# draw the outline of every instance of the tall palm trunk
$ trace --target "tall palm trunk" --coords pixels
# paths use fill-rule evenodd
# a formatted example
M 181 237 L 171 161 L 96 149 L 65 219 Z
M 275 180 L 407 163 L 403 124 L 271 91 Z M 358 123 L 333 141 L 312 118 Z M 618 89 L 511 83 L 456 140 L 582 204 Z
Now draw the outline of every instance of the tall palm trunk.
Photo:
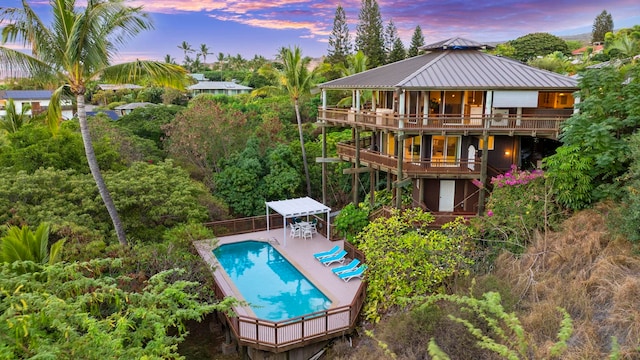
M 89 165 L 90 170 L 98 188 L 101 197 L 108 211 L 115 229 L 118 240 L 121 245 L 128 245 L 123 226 L 114 203 L 103 179 L 95 154 L 88 126 L 85 105 L 85 99 L 83 94 L 77 94 L 77 103 L 79 123 L 87 160 Z
M 305 147 L 304 142 L 303 132 L 300 115 L 298 99 L 295 99 L 294 102 L 297 122 L 300 140 L 303 162 L 304 169 L 305 173 L 307 190 L 307 194 L 310 198 L 312 196 L 311 189 L 311 185 L 308 165 Z

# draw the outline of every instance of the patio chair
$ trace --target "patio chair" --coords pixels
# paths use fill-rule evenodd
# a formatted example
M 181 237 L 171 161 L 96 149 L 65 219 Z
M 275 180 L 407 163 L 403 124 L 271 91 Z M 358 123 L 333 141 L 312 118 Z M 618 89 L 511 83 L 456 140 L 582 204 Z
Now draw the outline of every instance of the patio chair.
M 324 265 L 328 267 L 330 265 L 334 263 L 338 263 L 343 264 L 347 253 L 344 249 L 338 253 L 330 257 L 321 259 L 320 260 Z
M 290 224 L 291 232 L 289 236 L 293 238 L 302 236 L 301 235 L 301 229 L 299 225 L 295 224 Z
M 338 274 L 338 277 L 347 282 L 354 278 L 358 278 L 362 279 L 364 273 L 367 268 L 367 264 L 364 264 L 359 267 L 351 271 Z
M 302 231 L 302 238 L 305 239 L 309 238 L 310 240 L 313 236 L 313 233 L 310 227 L 305 227 L 300 229 L 301 233 Z
M 353 259 L 349 264 L 337 267 L 337 268 L 332 269 L 332 272 L 337 275 L 344 272 L 348 272 L 353 270 L 360 264 L 360 260 L 356 259 Z
M 330 249 L 330 250 L 317 253 L 313 254 L 314 257 L 319 260 L 323 258 L 331 257 L 333 255 L 337 253 L 341 250 L 339 246 L 337 245 Z
M 317 233 L 317 226 L 318 220 L 315 218 L 314 217 L 310 224 L 310 227 L 313 234 Z

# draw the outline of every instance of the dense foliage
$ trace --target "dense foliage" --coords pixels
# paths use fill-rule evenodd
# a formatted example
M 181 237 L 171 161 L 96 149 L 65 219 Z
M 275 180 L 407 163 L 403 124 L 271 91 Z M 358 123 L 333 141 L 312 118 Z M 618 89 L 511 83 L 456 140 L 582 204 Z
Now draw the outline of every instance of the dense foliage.
M 640 100 L 640 82 L 638 77 L 640 66 L 633 65 L 627 68 L 620 69 L 613 67 L 607 67 L 585 71 L 580 78 L 580 90 L 577 94 L 581 100 L 576 106 L 580 111 L 563 123 L 561 138 L 563 144 L 554 155 L 545 160 L 548 173 L 560 203 L 572 209 L 581 209 L 596 201 L 609 197 L 618 198 L 621 182 L 616 179 L 627 171 L 630 159 L 627 155 L 630 151 L 628 140 L 640 124 L 640 116 L 638 104 Z
M 368 290 L 364 313 L 367 319 L 377 322 L 384 313 L 402 304 L 406 298 L 435 291 L 442 287 L 450 277 L 467 275 L 469 271 L 468 267 L 472 262 L 468 253 L 470 246 L 464 225 L 459 220 L 449 225 L 449 232 L 427 230 L 427 226 L 434 220 L 432 215 L 418 208 L 401 211 L 394 210 L 390 218 L 379 218 L 368 224 L 357 237 L 358 248 L 364 252 L 368 266 L 367 272 Z
M 114 193 L 114 199 L 119 210 L 125 215 L 124 224 L 132 238 L 147 241 L 154 241 L 162 236 L 164 229 L 190 221 L 206 221 L 209 217 L 209 208 L 215 208 L 215 202 L 203 186 L 191 180 L 185 171 L 175 166 L 170 161 L 157 164 L 136 163 L 122 172 L 105 174 L 105 178 Z M 69 170 L 40 169 L 31 174 L 23 171 L 16 173 L 0 172 L 0 210 L 2 223 L 21 224 L 38 224 L 42 222 L 50 222 L 54 233 L 61 227 L 73 224 L 76 232 L 83 233 L 87 231 L 99 237 L 111 238 L 112 234 L 109 230 L 109 219 L 104 208 L 100 204 L 100 199 L 89 175 Z
M 531 33 L 518 38 L 509 42 L 515 51 L 514 57 L 519 60 L 523 61 L 527 61 L 537 56 L 544 56 L 557 51 L 568 55 L 568 48 L 566 42 L 559 37 L 546 33 Z
M 555 203 L 550 186 L 546 181 L 541 170 L 528 171 L 520 170 L 514 165 L 507 173 L 499 175 L 491 179 L 492 191 L 486 207 L 487 211 L 486 216 L 474 219 L 473 223 L 479 232 L 481 239 L 495 249 L 505 249 L 515 253 L 520 253 L 533 242 L 536 235 L 547 231 L 556 227 L 562 218 L 560 207 Z
M 0 276 L 3 280 L 0 286 L 0 358 L 45 358 L 68 359 L 127 358 L 172 359 L 181 358 L 177 351 L 177 345 L 186 335 L 185 321 L 191 319 L 201 319 L 203 315 L 214 310 L 227 310 L 231 302 L 227 300 L 217 304 L 201 303 L 192 292 L 198 284 L 185 281 L 169 281 L 168 277 L 177 270 L 162 272 L 152 277 L 143 285 L 143 289 L 135 289 L 131 278 L 117 275 L 122 260 L 103 259 L 82 263 L 59 263 L 45 266 L 40 272 L 20 274 L 15 271 L 15 267 L 24 267 L 20 262 L 12 264 L 0 264 Z
M 204 94 L 194 98 L 187 109 L 179 113 L 172 122 L 161 128 L 167 135 L 165 147 L 172 158 L 181 166 L 189 171 L 192 177 L 201 181 L 211 189 L 213 189 L 213 175 L 221 170 L 218 164 L 219 161 L 243 149 L 251 130 L 247 123 L 247 115 L 240 111 L 229 107 L 225 107 L 218 103 L 213 96 Z

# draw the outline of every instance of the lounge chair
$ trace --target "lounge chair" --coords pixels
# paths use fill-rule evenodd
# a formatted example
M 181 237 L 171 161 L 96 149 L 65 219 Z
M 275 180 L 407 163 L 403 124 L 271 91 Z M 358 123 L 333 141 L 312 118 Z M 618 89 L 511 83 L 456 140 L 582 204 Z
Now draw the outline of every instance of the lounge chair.
M 319 260 L 323 258 L 329 257 L 337 253 L 340 251 L 340 247 L 336 245 L 331 249 L 330 250 L 317 253 L 313 254 L 314 257 Z
M 337 262 L 338 263 L 343 264 L 345 259 L 346 254 L 347 256 L 347 251 L 343 250 L 338 253 L 330 257 L 319 259 L 324 265 L 328 267 L 330 265 Z
M 332 272 L 337 275 L 344 272 L 348 272 L 353 270 L 360 264 L 360 260 L 356 259 L 354 259 L 347 265 L 339 266 L 339 267 L 332 269 Z
M 338 274 L 338 277 L 347 282 L 356 277 L 362 279 L 364 272 L 367 268 L 367 264 L 364 264 L 359 267 L 351 271 Z

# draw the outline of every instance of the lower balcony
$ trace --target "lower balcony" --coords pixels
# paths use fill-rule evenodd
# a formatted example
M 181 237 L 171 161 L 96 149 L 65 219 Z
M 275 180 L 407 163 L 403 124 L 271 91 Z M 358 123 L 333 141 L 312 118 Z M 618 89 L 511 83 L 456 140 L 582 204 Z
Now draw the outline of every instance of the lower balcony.
M 425 161 L 405 160 L 402 164 L 402 178 L 410 177 L 413 178 L 459 178 L 476 179 L 480 176 L 481 160 L 455 159 L 457 160 L 435 160 Z M 379 152 L 361 148 L 359 154 L 359 160 L 361 164 L 370 168 L 380 170 L 398 175 L 398 157 L 384 154 Z M 350 144 L 340 143 L 337 147 L 338 156 L 343 160 L 355 163 L 356 159 L 356 149 L 354 145 Z

